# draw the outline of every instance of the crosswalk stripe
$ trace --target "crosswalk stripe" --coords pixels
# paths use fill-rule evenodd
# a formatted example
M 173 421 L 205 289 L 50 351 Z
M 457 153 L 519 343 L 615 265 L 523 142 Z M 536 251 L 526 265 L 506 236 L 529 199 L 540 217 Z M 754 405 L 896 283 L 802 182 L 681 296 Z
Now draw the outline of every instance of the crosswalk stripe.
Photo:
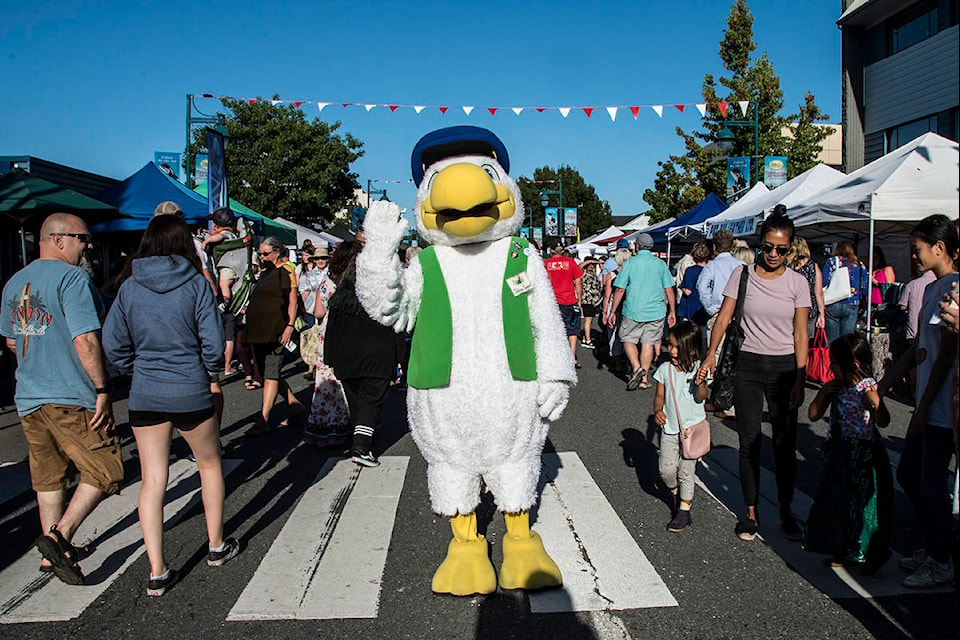
M 917 590 L 904 587 L 900 581 L 906 575 L 898 570 L 896 563 L 900 556 L 896 551 L 876 576 L 860 576 L 855 569 L 825 567 L 822 561 L 824 556 L 804 551 L 798 542 L 787 540 L 779 527 L 779 509 L 776 493 L 776 481 L 774 473 L 761 466 L 760 495 L 760 531 L 762 538 L 778 555 L 818 589 L 832 599 L 855 598 L 875 598 L 905 594 L 916 594 Z M 714 448 L 697 470 L 697 483 L 738 516 L 745 512 L 738 474 L 739 452 L 732 448 Z M 802 521 L 809 512 L 814 499 L 798 490 L 794 494 L 793 511 Z M 924 589 L 924 593 L 947 592 L 951 588 L 945 587 Z
M 618 610 L 654 607 L 673 607 L 679 605 L 574 451 L 542 455 L 541 496 L 533 526 L 543 539 L 546 549 L 560 567 L 564 580 L 563 588 L 528 594 L 533 613 Z
M 346 459 L 327 460 L 314 483 L 303 495 L 252 578 L 227 616 L 227 620 L 374 618 L 378 614 L 381 583 L 394 522 L 409 460 L 406 456 L 381 456 L 379 467 L 362 469 Z
M 78 530 L 74 538 L 80 545 L 95 544 L 94 554 L 82 562 L 88 585 L 80 587 L 66 585 L 51 575 L 38 573 L 40 555 L 28 552 L 0 573 L 0 623 L 62 621 L 77 617 L 91 604 L 100 597 L 119 575 L 143 553 L 142 534 L 137 516 L 137 506 L 140 481 L 123 488 L 121 494 L 104 500 L 92 513 Z M 176 522 L 200 501 L 200 484 L 196 464 L 187 460 L 179 460 L 171 465 L 167 492 L 168 500 L 164 509 L 164 520 L 168 523 Z M 240 465 L 239 460 L 222 460 L 223 472 L 226 476 Z

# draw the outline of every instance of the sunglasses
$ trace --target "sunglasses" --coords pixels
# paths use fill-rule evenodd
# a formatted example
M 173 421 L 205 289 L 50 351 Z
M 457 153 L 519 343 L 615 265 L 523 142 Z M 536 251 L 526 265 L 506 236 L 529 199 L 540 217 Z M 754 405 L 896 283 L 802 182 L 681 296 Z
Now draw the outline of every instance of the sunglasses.
M 784 256 L 789 252 L 789 247 L 783 246 L 778 246 L 766 243 L 761 244 L 759 249 L 761 253 L 767 254 L 771 254 L 775 255 Z
M 85 233 L 78 233 L 60 232 L 55 233 L 50 233 L 49 236 L 61 236 L 72 237 L 78 239 L 81 243 L 88 244 L 92 243 L 93 238 L 91 234 Z
M 265 257 L 270 255 L 274 253 L 276 251 L 272 250 L 265 252 L 259 251 L 258 254 L 261 257 Z

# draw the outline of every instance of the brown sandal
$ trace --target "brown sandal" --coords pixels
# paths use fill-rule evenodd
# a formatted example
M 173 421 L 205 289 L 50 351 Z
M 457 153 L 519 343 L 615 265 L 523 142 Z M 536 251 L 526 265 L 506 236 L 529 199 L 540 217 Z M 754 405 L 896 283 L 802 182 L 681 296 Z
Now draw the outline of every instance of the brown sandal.
M 85 585 L 85 579 L 77 561 L 81 551 L 66 541 L 54 524 L 50 531 L 50 535 L 41 535 L 34 544 L 47 561 L 51 563 L 51 571 L 64 583 L 72 585 Z M 89 549 L 85 550 L 89 553 Z

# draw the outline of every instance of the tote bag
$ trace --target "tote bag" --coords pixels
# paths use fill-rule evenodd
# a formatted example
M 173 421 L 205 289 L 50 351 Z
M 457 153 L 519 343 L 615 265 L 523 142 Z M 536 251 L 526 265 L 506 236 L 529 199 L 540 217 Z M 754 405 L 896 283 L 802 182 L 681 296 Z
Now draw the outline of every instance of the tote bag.
M 850 275 L 848 267 L 841 265 L 839 258 L 835 258 L 837 267 L 831 276 L 830 281 L 827 286 L 823 288 L 824 304 L 828 305 L 847 300 L 851 297 Z
M 719 360 L 716 367 L 710 401 L 713 406 L 719 411 L 724 411 L 733 406 L 738 356 L 745 338 L 745 334 L 741 325 L 748 277 L 748 266 L 744 266 L 741 272 L 738 293 L 734 315 L 726 331 L 724 342 Z
M 830 368 L 830 362 L 829 349 L 825 329 L 821 327 L 816 330 L 813 344 L 809 351 L 808 364 L 806 370 L 806 378 L 811 381 L 824 384 L 830 381 L 834 377 Z

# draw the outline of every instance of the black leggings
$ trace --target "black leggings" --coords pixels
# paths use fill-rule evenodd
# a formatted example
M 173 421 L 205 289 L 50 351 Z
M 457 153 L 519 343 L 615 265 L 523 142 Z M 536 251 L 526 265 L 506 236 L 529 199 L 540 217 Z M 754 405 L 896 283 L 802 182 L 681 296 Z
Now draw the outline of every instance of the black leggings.
M 351 424 L 354 429 L 354 446 L 359 445 L 362 450 L 368 450 L 372 448 L 373 434 L 379 423 L 384 402 L 390 387 L 391 379 L 385 378 L 362 377 L 364 378 L 348 378 L 340 380 L 350 410 Z
M 789 409 L 789 396 L 796 379 L 797 371 L 795 355 L 770 356 L 741 351 L 739 356 L 734 401 L 740 446 L 739 469 L 741 486 L 746 506 L 757 506 L 759 495 L 761 444 L 761 424 L 764 398 L 766 398 L 772 429 L 772 442 L 776 468 L 777 494 L 781 511 L 788 511 L 792 502 L 797 476 L 796 454 L 798 409 Z

